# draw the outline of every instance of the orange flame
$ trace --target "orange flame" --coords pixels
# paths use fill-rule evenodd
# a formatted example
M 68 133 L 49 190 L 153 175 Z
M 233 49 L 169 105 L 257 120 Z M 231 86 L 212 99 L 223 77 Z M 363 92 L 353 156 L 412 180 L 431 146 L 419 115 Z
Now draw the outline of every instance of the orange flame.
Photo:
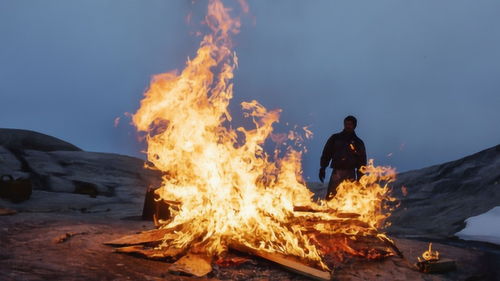
M 157 75 L 153 78 L 139 109 L 133 116 L 133 122 L 138 130 L 146 133 L 148 160 L 164 173 L 162 186 L 156 191 L 163 199 L 180 203 L 180 208 L 173 210 L 172 220 L 162 222 L 162 228 L 175 229 L 175 236 L 165 237 L 164 246 L 183 248 L 203 247 L 210 254 L 219 255 L 227 250 L 228 245 L 236 241 L 254 249 L 297 256 L 323 268 L 328 268 L 322 261 L 320 252 L 303 232 L 299 219 L 306 219 L 305 215 L 294 212 L 294 206 L 307 206 L 319 210 L 335 209 L 339 212 L 354 212 L 360 215 L 360 219 L 372 228 L 379 227 L 387 216 L 382 214 L 381 201 L 387 198 L 388 187 L 376 184 L 378 180 L 392 181 L 394 174 L 392 170 L 373 166 L 372 162 L 363 169 L 364 175 L 358 183 L 346 182 L 340 186 L 337 197 L 329 203 L 312 201 L 312 194 L 305 185 L 302 176 L 301 160 L 302 152 L 288 147 L 282 157 L 275 156 L 274 162 L 262 147 L 268 137 L 272 136 L 273 124 L 278 121 L 281 110 L 268 110 L 257 101 L 245 102 L 241 104 L 247 118 L 252 118 L 255 128 L 251 129 L 242 128 L 232 129 L 228 106 L 233 94 L 232 74 L 237 65 L 237 57 L 231 49 L 232 45 L 230 35 L 239 32 L 240 24 L 238 18 L 231 18 L 228 9 L 218 0 L 210 0 L 205 22 L 212 32 L 204 36 L 194 59 L 188 60 L 184 69 L 179 73 L 175 71 Z M 332 229 L 319 224 L 317 230 L 329 233 L 354 233 L 358 231 L 356 226 L 339 229 Z M 331 219 L 339 219 L 336 212 L 321 212 L 308 215 Z M 286 134 L 287 139 L 295 141 L 297 134 Z M 282 142 L 286 135 L 276 135 L 274 139 Z M 312 134 L 307 128 L 303 128 L 308 138 Z

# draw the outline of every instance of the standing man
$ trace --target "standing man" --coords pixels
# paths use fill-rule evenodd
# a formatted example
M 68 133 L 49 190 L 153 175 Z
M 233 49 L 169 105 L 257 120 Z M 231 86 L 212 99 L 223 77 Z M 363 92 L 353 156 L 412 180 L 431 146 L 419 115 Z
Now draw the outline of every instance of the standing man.
M 360 167 L 366 165 L 367 160 L 365 147 L 363 142 L 355 133 L 355 129 L 357 125 L 357 119 L 353 116 L 349 115 L 344 120 L 344 129 L 342 132 L 334 134 L 329 138 L 324 147 L 321 158 L 319 176 L 321 182 L 323 183 L 325 178 L 326 169 L 329 165 L 333 170 L 330 179 L 327 192 L 326 199 L 329 200 L 336 196 L 337 187 L 343 180 L 356 180 L 356 170 L 358 181 L 362 174 L 360 171 Z

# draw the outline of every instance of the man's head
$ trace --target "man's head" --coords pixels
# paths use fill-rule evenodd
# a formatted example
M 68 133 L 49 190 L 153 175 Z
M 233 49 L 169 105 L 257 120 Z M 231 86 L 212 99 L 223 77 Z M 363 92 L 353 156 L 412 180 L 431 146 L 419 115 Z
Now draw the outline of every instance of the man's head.
M 344 119 L 344 130 L 351 133 L 353 132 L 357 125 L 357 120 L 354 116 L 350 115 Z

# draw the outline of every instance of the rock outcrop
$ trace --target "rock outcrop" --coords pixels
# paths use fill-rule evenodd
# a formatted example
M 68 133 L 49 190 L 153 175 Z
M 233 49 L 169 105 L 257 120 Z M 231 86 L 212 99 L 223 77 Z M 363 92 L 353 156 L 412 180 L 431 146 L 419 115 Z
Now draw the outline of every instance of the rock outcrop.
M 391 217 L 392 225 L 389 229 L 390 233 L 407 237 L 416 236 L 425 237 L 444 238 L 452 236 L 465 226 L 464 219 L 481 214 L 500 204 L 500 144 L 490 148 L 458 160 L 421 169 L 398 174 L 398 179 L 393 185 L 395 195 L 400 199 L 401 205 L 393 213 Z M 402 192 L 403 188 L 408 192 Z
M 143 160 L 127 156 L 107 153 L 86 152 L 73 145 L 53 137 L 30 131 L 9 129 L 0 129 L 0 175 L 11 175 L 15 178 L 28 178 L 32 180 L 34 190 L 68 193 L 86 194 L 92 197 L 103 196 L 127 200 L 134 198 L 139 201 L 144 200 L 144 194 L 148 186 L 158 186 L 161 180 L 161 173 L 157 170 L 146 168 Z

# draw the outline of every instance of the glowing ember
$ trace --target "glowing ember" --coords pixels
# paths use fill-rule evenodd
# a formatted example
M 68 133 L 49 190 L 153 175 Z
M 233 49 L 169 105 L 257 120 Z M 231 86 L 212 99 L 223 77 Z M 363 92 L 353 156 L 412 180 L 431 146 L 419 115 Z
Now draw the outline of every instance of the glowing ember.
M 439 259 L 439 252 L 437 251 L 433 251 L 432 248 L 432 243 L 429 243 L 429 247 L 422 255 L 422 259 L 421 257 L 417 257 L 419 262 L 426 261 L 438 261 Z
M 273 136 L 281 142 L 285 139 L 296 141 L 297 133 L 282 135 L 272 134 L 274 122 L 278 122 L 280 110 L 268 110 L 255 100 L 241 104 L 247 118 L 252 118 L 255 129 L 232 128 L 228 106 L 233 94 L 233 72 L 237 65 L 237 57 L 231 49 L 232 45 L 230 35 L 238 32 L 241 22 L 236 18 L 231 18 L 228 11 L 219 0 L 210 0 L 205 22 L 212 32 L 204 36 L 195 57 L 187 62 L 185 67 L 180 73 L 175 71 L 158 75 L 153 78 L 139 109 L 133 116 L 133 122 L 138 130 L 146 134 L 148 160 L 164 173 L 162 186 L 155 191 L 162 199 L 179 203 L 178 208 L 171 208 L 172 218 L 161 222 L 161 228 L 173 230 L 164 237 L 161 247 L 189 249 L 215 256 L 223 255 L 230 245 L 238 244 L 261 251 L 295 256 L 317 267 L 328 269 L 322 258 L 327 250 L 319 248 L 317 241 L 310 233 L 311 227 L 316 234 L 327 235 L 344 235 L 343 241 L 329 249 L 372 258 L 373 252 L 360 252 L 351 248 L 347 243 L 355 237 L 372 236 L 378 239 L 388 239 L 377 231 L 383 224 L 388 215 L 384 208 L 384 202 L 393 200 L 388 196 L 387 184 L 395 179 L 395 171 L 389 168 L 373 166 L 373 161 L 361 169 L 364 175 L 358 182 L 344 182 L 339 186 L 336 197 L 329 202 L 315 202 L 302 177 L 301 158 L 302 152 L 289 147 L 283 151 L 268 155 L 262 147 L 266 139 Z M 305 208 L 314 212 L 296 211 L 298 207 Z M 309 136 L 310 132 L 305 128 L 305 133 Z

